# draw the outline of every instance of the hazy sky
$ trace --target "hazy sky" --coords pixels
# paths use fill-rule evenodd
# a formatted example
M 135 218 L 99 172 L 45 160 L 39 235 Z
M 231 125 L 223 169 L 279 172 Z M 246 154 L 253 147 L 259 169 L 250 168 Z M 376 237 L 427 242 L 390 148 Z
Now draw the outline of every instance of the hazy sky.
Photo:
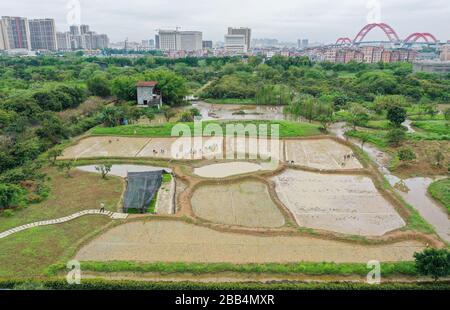
M 432 32 L 442 41 L 450 40 L 450 0 L 444 0 L 271 0 L 78 0 L 1 0 L 0 5 L 0 16 L 24 16 L 32 18 L 40 18 L 47 17 L 56 19 L 58 31 L 64 31 L 68 26 L 68 20 L 81 16 L 81 22 L 91 25 L 92 30 L 102 33 L 107 33 L 114 42 L 128 38 L 136 41 L 154 37 L 155 29 L 180 27 L 184 30 L 202 30 L 204 39 L 222 40 L 228 26 L 245 26 L 253 28 L 253 38 L 275 38 L 285 41 L 294 41 L 298 38 L 308 38 L 312 41 L 333 42 L 340 36 L 354 37 L 361 28 L 369 21 L 381 21 L 390 24 L 403 39 L 412 32 Z M 370 38 L 377 39 L 383 38 L 381 30 L 377 30 L 370 34 Z M 76 14 L 77 10 L 73 9 L 79 3 L 81 14 Z

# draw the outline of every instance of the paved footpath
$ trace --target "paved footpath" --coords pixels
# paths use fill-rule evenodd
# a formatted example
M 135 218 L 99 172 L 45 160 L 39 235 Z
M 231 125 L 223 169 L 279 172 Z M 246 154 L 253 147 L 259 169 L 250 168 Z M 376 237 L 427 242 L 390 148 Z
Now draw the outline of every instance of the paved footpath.
M 120 213 L 116 213 L 108 211 L 101 212 L 100 210 L 86 210 L 84 211 L 78 212 L 69 216 L 57 219 L 37 222 L 32 223 L 16 227 L 1 233 L 0 234 L 0 239 L 4 238 L 15 233 L 31 228 L 41 226 L 53 225 L 68 222 L 80 217 L 88 215 L 101 215 L 108 216 L 114 220 L 125 219 L 128 217 L 128 214 Z

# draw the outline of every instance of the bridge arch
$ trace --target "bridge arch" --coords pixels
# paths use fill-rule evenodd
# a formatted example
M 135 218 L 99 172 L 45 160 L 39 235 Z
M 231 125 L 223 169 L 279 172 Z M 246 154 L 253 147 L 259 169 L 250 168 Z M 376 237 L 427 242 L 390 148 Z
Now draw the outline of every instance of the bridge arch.
M 430 33 L 420 33 L 416 32 L 408 36 L 404 41 L 405 44 L 411 44 L 416 42 L 420 39 L 422 39 L 427 43 L 437 43 L 438 41 L 435 36 Z
M 373 24 L 368 24 L 362 28 L 353 41 L 353 43 L 357 44 L 362 42 L 368 33 L 375 28 L 380 28 L 384 32 L 391 42 L 395 43 L 400 41 L 399 37 L 395 31 L 392 27 L 385 23 L 371 23 Z
M 336 45 L 351 44 L 352 44 L 352 40 L 350 38 L 346 37 L 340 37 L 342 38 L 338 38 L 335 44 Z

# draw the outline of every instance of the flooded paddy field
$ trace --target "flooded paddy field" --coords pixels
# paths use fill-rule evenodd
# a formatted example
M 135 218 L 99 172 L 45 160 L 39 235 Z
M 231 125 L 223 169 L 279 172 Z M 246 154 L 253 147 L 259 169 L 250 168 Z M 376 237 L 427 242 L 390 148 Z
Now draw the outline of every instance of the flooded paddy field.
M 412 261 L 414 252 L 422 251 L 425 247 L 422 243 L 415 241 L 403 241 L 392 244 L 368 246 L 337 241 L 298 236 L 258 236 L 216 231 L 211 229 L 177 221 L 152 221 L 148 222 L 132 222 L 115 227 L 86 245 L 78 252 L 75 258 L 80 261 L 131 261 L 154 262 L 198 262 L 217 263 L 221 262 L 240 263 L 262 263 L 277 262 L 282 263 L 306 261 L 311 262 L 351 262 L 366 263 L 371 260 L 377 260 L 383 262 Z
M 199 110 L 203 120 L 285 120 L 287 117 L 283 112 L 284 106 L 262 105 L 249 105 L 227 104 L 212 104 L 200 101 L 193 103 L 192 107 L 196 108 Z
M 390 231 L 403 227 L 405 223 L 393 207 L 378 191 L 370 178 L 365 176 L 321 174 L 294 170 L 288 170 L 273 178 L 276 185 L 276 192 L 282 202 L 294 215 L 299 226 L 336 232 L 352 235 L 375 236 L 380 236 Z
M 354 155 L 352 149 L 331 139 L 320 139 L 316 140 L 285 140 L 285 160 L 291 162 L 293 161 L 295 165 L 298 165 L 318 169 L 335 170 L 358 169 L 364 168 Z
M 223 163 L 208 165 L 194 169 L 194 174 L 206 178 L 224 178 L 236 175 L 245 174 L 259 171 L 264 169 L 261 164 L 246 162 L 227 162 Z
M 195 191 L 191 200 L 193 210 L 196 216 L 209 221 L 222 224 L 250 227 L 255 227 L 270 228 L 283 226 L 285 222 L 283 215 L 271 198 L 269 194 L 267 186 L 263 183 L 258 181 L 245 181 L 237 183 L 210 185 L 203 185 Z

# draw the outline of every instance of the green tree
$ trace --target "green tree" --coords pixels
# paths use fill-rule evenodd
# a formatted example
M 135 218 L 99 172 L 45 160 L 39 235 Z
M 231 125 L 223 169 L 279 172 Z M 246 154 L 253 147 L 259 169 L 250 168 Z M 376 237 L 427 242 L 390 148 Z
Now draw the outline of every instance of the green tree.
M 450 276 L 450 252 L 446 249 L 425 249 L 423 252 L 414 254 L 416 266 L 417 271 L 422 275 L 428 276 L 432 276 L 435 281 L 442 277 Z
M 161 91 L 164 104 L 170 105 L 171 106 L 181 104 L 186 96 L 188 95 L 188 90 L 186 86 L 186 80 L 181 76 L 172 71 L 165 69 L 156 70 L 144 73 L 144 79 L 149 80 L 158 81 L 157 89 Z
M 64 161 L 66 162 L 62 162 L 57 165 L 57 169 L 62 172 L 66 171 L 66 177 L 69 178 L 71 177 L 71 175 L 70 173 L 72 169 L 74 166 L 74 162 L 72 161 Z
M 126 101 L 136 101 L 137 99 L 137 91 L 136 86 L 137 78 L 133 78 L 125 76 L 121 76 L 114 78 L 112 81 L 111 88 L 112 94 L 118 98 L 119 99 Z
M 109 86 L 109 81 L 103 76 L 99 75 L 95 75 L 87 81 L 87 85 L 89 90 L 92 95 L 103 97 L 106 97 L 111 95 L 111 90 Z
M 23 205 L 25 200 L 25 190 L 21 187 L 17 185 L 8 184 L 0 183 L 0 209 L 4 209 L 13 207 L 17 207 Z
M 400 128 L 394 128 L 389 131 L 386 136 L 388 142 L 391 146 L 395 146 L 396 147 L 401 145 L 406 138 L 406 135 L 404 130 Z
M 397 106 L 389 106 L 388 109 L 387 118 L 393 126 L 398 127 L 400 127 L 403 122 L 405 122 L 407 115 L 407 113 L 405 109 L 401 107 Z
M 106 106 L 102 111 L 100 115 L 100 119 L 103 124 L 107 127 L 114 127 L 120 125 L 120 119 L 124 117 L 124 115 L 123 110 L 118 107 L 114 106 Z
M 176 114 L 171 108 L 170 106 L 164 105 L 161 109 L 162 112 L 167 122 L 170 122 L 170 119 L 174 117 Z
M 47 157 L 49 160 L 51 165 L 54 166 L 55 166 L 57 158 L 63 154 L 63 149 L 60 147 L 55 147 L 51 149 L 47 152 Z
M 110 163 L 106 163 L 104 164 L 100 164 L 102 165 L 95 166 L 96 171 L 97 171 L 102 174 L 101 175 L 102 179 L 106 179 L 107 175 L 111 172 L 112 166 L 112 164 Z

